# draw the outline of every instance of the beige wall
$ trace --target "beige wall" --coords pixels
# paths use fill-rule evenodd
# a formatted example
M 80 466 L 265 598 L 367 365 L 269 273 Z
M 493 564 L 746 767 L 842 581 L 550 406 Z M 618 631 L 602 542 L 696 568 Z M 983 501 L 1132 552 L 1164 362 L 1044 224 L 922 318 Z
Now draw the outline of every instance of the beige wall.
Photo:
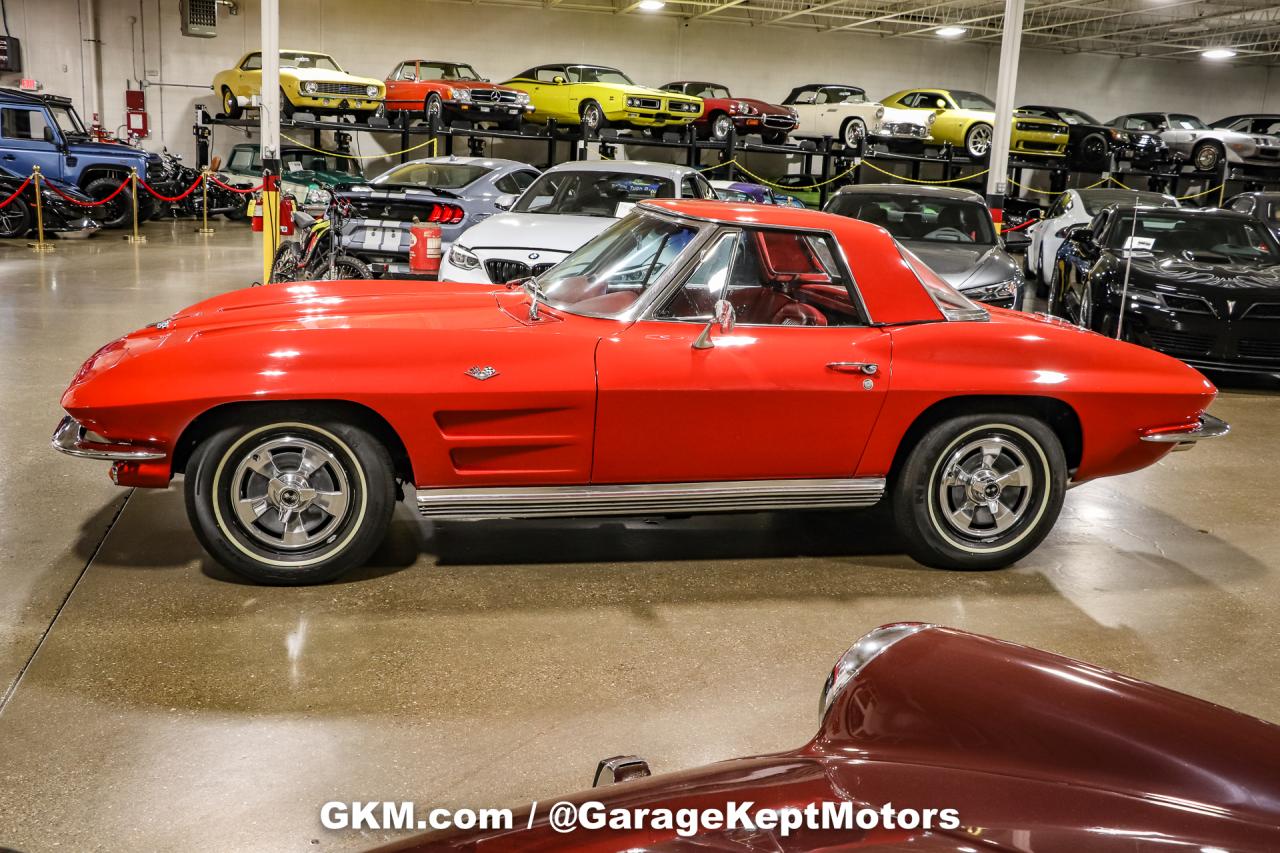
M 482 74 L 498 81 L 533 64 L 564 60 L 618 65 L 639 81 L 656 85 L 683 77 L 721 80 L 740 93 L 779 100 L 793 85 L 821 80 L 856 83 L 878 98 L 906 86 L 939 83 L 993 93 L 998 50 L 933 40 L 895 39 L 769 27 L 752 28 L 701 21 L 687 26 L 672 18 L 634 14 L 619 16 L 417 0 L 281 0 L 283 46 L 329 51 L 351 71 L 382 78 L 398 60 L 417 54 L 471 61 Z M 1210 120 L 1235 112 L 1280 109 L 1280 98 L 1272 84 L 1274 69 L 1216 64 L 1193 58 L 1183 63 L 1026 51 L 1022 57 L 1018 99 L 1081 106 L 1104 120 L 1124 111 L 1162 107 L 1190 111 Z M 258 0 L 239 0 L 240 15 L 221 14 L 217 39 L 184 38 L 179 32 L 178 0 L 96 0 L 101 58 L 104 124 L 113 129 L 123 121 L 123 91 L 129 80 L 206 86 L 214 73 L 257 46 Z M 82 38 L 88 38 L 90 0 L 8 0 L 10 28 L 22 40 L 27 76 L 42 80 L 48 92 L 71 94 L 86 118 L 93 109 L 94 81 L 81 57 Z M 145 146 L 192 154 L 192 107 L 196 102 L 217 103 L 211 92 L 173 86 L 147 90 L 153 131 Z M 219 151 L 245 137 L 219 127 L 216 140 Z M 494 152 L 538 157 L 529 147 Z M 0 85 L 16 85 L 16 75 L 0 75 Z

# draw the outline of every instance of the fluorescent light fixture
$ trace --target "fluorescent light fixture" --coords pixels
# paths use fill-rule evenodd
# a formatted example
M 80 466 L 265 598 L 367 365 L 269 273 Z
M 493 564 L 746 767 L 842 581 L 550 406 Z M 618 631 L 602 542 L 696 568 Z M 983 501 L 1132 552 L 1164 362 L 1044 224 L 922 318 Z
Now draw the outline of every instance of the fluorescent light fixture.
M 935 33 L 938 37 L 947 38 L 955 38 L 967 32 L 967 28 L 956 26 L 946 26 L 936 30 Z
M 638 9 L 645 11 L 657 11 L 665 7 L 665 3 L 664 0 L 641 0 L 638 4 Z
M 1213 48 L 1203 51 L 1202 56 L 1207 59 L 1216 60 L 1222 60 L 1229 59 L 1237 55 L 1236 51 L 1226 48 Z

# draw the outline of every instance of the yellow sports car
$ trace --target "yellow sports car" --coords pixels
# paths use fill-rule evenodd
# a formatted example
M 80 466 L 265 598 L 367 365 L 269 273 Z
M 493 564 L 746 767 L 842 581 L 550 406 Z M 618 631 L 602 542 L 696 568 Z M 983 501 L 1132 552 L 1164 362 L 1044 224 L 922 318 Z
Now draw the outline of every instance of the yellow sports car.
M 553 118 L 562 123 L 581 124 L 591 133 L 609 125 L 646 128 L 686 125 L 701 116 L 704 106 L 701 98 L 637 85 L 619 70 L 601 66 L 555 64 L 535 67 L 521 73 L 502 85 L 527 92 L 535 109 L 531 119 L 543 121 Z
M 974 160 L 984 160 L 990 155 L 995 119 L 995 104 L 985 96 L 974 92 L 933 88 L 918 88 L 901 91 L 881 100 L 885 106 L 934 113 L 937 117 L 929 130 L 935 142 L 948 142 Z M 1015 113 L 1011 121 L 1010 152 L 1016 154 L 1043 157 L 1063 157 L 1069 137 L 1067 125 L 1056 120 Z
M 385 84 L 381 80 L 348 74 L 327 54 L 303 51 L 281 50 L 279 56 L 282 117 L 289 118 L 296 110 L 317 114 L 352 114 L 366 117 L 373 114 L 382 103 L 385 95 Z M 223 114 L 230 118 L 238 118 L 261 90 L 262 56 L 260 50 L 246 54 L 234 68 L 218 72 L 211 86 L 221 100 Z

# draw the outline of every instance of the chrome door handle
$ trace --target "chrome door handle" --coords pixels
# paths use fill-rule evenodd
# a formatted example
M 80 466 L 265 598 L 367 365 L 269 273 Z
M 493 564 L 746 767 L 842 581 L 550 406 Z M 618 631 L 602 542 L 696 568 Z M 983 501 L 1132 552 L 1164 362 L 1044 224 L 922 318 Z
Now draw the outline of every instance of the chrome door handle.
M 876 363 L 862 362 L 831 362 L 827 364 L 827 368 L 835 372 L 844 373 L 859 373 L 867 375 L 875 375 L 878 371 L 878 366 Z

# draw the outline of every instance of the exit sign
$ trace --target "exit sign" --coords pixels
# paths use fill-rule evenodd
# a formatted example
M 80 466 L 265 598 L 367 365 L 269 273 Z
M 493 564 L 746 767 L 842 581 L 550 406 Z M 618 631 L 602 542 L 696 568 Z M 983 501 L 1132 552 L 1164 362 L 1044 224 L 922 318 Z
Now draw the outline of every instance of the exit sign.
M 43 84 L 37 80 L 29 78 L 22 78 L 20 81 L 20 89 L 24 91 L 37 92 L 43 90 Z

